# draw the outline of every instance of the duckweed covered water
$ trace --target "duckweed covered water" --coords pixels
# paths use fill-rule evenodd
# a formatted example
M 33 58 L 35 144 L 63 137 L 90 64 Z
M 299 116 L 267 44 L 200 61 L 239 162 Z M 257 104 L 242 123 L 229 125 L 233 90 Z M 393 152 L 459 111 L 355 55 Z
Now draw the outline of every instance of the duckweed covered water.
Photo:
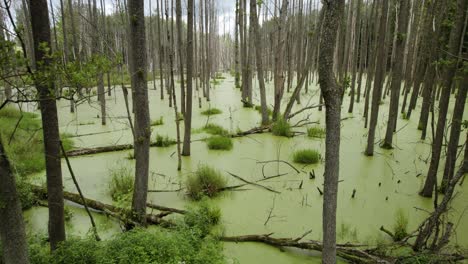
M 176 190 L 182 187 L 185 177 L 197 169 L 198 164 L 207 164 L 221 171 L 231 186 L 243 183 L 228 174 L 230 172 L 252 181 L 279 174 L 286 175 L 259 182 L 281 193 L 277 194 L 248 184 L 239 190 L 225 193 L 213 201 L 222 209 L 222 221 L 227 235 L 264 234 L 273 232 L 276 237 L 298 237 L 309 230 L 313 230 L 305 239 L 322 239 L 322 197 L 317 189 L 323 190 L 323 161 L 313 165 L 301 165 L 292 162 L 292 155 L 295 150 L 306 148 L 319 150 L 324 157 L 325 145 L 323 138 L 308 138 L 306 128 L 318 125 L 324 127 L 324 111 L 320 112 L 315 108 L 298 115 L 290 122 L 292 126 L 304 118 L 317 123 L 291 129 L 302 134 L 291 138 L 274 136 L 270 133 L 252 135 L 233 139 L 233 149 L 229 151 L 209 150 L 201 139 L 211 136 L 198 129 L 209 123 L 216 123 L 234 133 L 239 130 L 247 130 L 260 124 L 261 115 L 252 108 L 243 108 L 240 99 L 240 90 L 234 88 L 233 77 L 227 76 L 224 80 L 211 91 L 211 103 L 203 100 L 203 107 L 198 109 L 198 99 L 194 99 L 193 131 L 192 157 L 182 157 L 182 172 L 177 172 L 176 145 L 165 148 L 150 148 L 150 190 Z M 350 98 L 345 96 L 342 113 L 341 155 L 337 229 L 338 241 L 374 244 L 390 239 L 378 229 L 382 226 L 391 229 L 399 209 L 409 216 L 409 231 L 413 231 L 428 214 L 423 210 L 431 210 L 433 201 L 419 196 L 418 192 L 423 185 L 430 159 L 430 139 L 419 141 L 420 133 L 417 129 L 418 107 L 411 120 L 398 119 L 394 150 L 386 150 L 376 147 L 374 157 L 366 157 L 363 153 L 367 140 L 367 129 L 364 129 L 363 102 L 355 105 L 355 114 L 346 113 Z M 107 97 L 108 126 L 101 126 L 99 116 L 100 110 L 95 98 L 90 102 L 79 105 L 75 114 L 70 114 L 68 102 L 61 100 L 59 104 L 61 132 L 73 134 L 76 147 L 92 147 L 132 143 L 132 137 L 126 114 L 122 91 L 117 85 L 111 97 Z M 110 179 L 109 169 L 124 164 L 134 167 L 134 161 L 126 158 L 132 150 L 72 158 L 71 163 L 86 197 L 109 203 L 113 203 L 107 188 Z M 232 262 L 251 263 L 320 263 L 320 253 L 289 249 L 285 251 L 257 243 L 225 243 L 225 254 Z M 464 183 L 458 190 L 450 216 L 456 227 L 453 243 L 468 249 L 468 216 L 464 213 L 468 207 L 468 184 Z M 164 116 L 164 125 L 152 127 L 152 139 L 157 132 L 175 138 L 175 119 L 173 109 L 168 107 L 167 95 L 165 102 L 159 99 L 159 88 L 149 91 L 150 113 L 153 119 Z M 148 196 L 150 202 L 170 207 L 182 208 L 190 202 L 183 192 L 151 192 Z M 47 232 L 47 208 L 36 207 L 25 213 L 30 232 Z M 68 235 L 85 236 L 89 230 L 90 224 L 83 210 L 75 207 L 73 219 L 67 224 Z M 100 236 L 105 238 L 120 230 L 118 223 L 101 215 L 96 214 Z M 312 83 L 307 94 L 303 91 L 300 105 L 296 105 L 292 112 L 308 105 L 319 104 L 318 86 Z M 380 107 L 376 144 L 383 138 L 386 127 L 389 97 Z M 77 192 L 63 161 L 62 165 L 65 190 Z M 200 112 L 215 107 L 223 111 L 220 115 L 205 116 Z M 300 172 L 283 163 L 260 163 L 279 159 L 291 162 Z M 256 95 L 254 103 L 259 104 L 257 87 L 253 87 Z M 310 179 L 308 174 L 314 170 L 316 179 Z M 286 92 L 283 107 L 290 97 Z M 355 198 L 351 198 L 353 189 L 357 190 Z M 267 101 L 272 104 L 274 98 L 270 97 Z M 270 82 L 268 89 L 273 89 Z M 444 166 L 443 158 L 440 169 Z

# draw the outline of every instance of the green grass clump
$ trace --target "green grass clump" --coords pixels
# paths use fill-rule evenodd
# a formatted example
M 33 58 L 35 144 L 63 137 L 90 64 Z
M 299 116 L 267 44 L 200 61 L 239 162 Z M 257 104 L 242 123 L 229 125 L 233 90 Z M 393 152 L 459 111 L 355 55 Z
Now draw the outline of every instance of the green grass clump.
M 207 165 L 200 165 L 197 170 L 193 175 L 189 176 L 185 184 L 187 192 L 188 197 L 194 200 L 200 200 L 203 196 L 212 197 L 216 196 L 222 188 L 226 187 L 226 181 L 219 171 L 212 168 Z
M 324 129 L 320 127 L 311 127 L 307 129 L 307 133 L 308 137 L 317 138 L 321 138 L 325 137 L 325 129 Z
M 216 124 L 210 123 L 209 123 L 203 127 L 203 131 L 204 131 L 209 134 L 216 135 L 226 136 L 229 135 L 229 132 L 221 126 Z
M 159 119 L 152 121 L 151 120 L 150 126 L 159 126 L 164 124 L 163 116 L 162 115 Z
M 209 149 L 216 150 L 231 150 L 233 146 L 232 139 L 228 137 L 222 136 L 213 136 L 207 140 L 207 145 Z
M 194 206 L 188 208 L 187 212 L 184 216 L 184 221 L 187 226 L 191 229 L 196 229 L 200 230 L 203 235 L 207 235 L 211 231 L 212 227 L 216 225 L 220 222 L 221 218 L 221 212 L 219 208 L 215 206 L 210 202 L 208 198 L 204 198 Z
M 110 170 L 110 181 L 108 186 L 108 190 L 111 197 L 114 202 L 120 203 L 128 205 L 131 200 L 133 191 L 134 181 L 133 173 L 131 169 L 126 166 L 122 165 L 117 167 Z
M 399 209 L 396 213 L 395 218 L 395 222 L 393 226 L 393 231 L 394 235 L 393 239 L 396 241 L 400 241 L 405 238 L 408 234 L 407 230 L 408 226 L 408 218 L 407 216 L 402 209 Z
M 262 111 L 261 105 L 255 105 L 254 109 L 260 113 L 261 115 Z M 268 116 L 272 116 L 273 111 L 272 110 L 270 107 L 267 107 L 267 110 Z
M 304 150 L 299 150 L 293 153 L 293 161 L 297 163 L 306 164 L 314 164 L 319 162 L 320 158 L 320 154 L 318 151 L 309 149 L 302 149 Z
M 209 235 L 205 236 L 196 226 L 192 230 L 183 221 L 180 227 L 169 230 L 157 227 L 149 229 L 136 228 L 130 231 L 117 234 L 111 238 L 103 241 L 96 241 L 91 237 L 82 239 L 78 238 L 72 238 L 68 239 L 59 245 L 57 249 L 51 252 L 48 244 L 45 238 L 37 238 L 30 242 L 29 251 L 30 259 L 31 263 L 42 264 L 56 264 L 79 263 L 96 264 L 100 263 L 105 264 L 115 264 L 119 263 L 132 264 L 159 263 L 178 264 L 176 263 L 199 264 L 219 264 L 226 263 L 221 243 L 216 239 Z
M 291 130 L 291 126 L 290 125 L 287 121 L 282 118 L 280 118 L 272 125 L 271 130 L 273 134 L 274 135 L 278 136 L 291 137 L 293 134 Z
M 157 147 L 168 147 L 177 143 L 177 141 L 173 139 L 170 139 L 167 135 L 165 136 L 158 134 L 156 136 L 156 140 L 154 144 Z
M 219 109 L 215 108 L 211 108 L 209 109 L 208 109 L 204 111 L 201 112 L 202 115 L 207 115 L 207 116 L 220 114 L 223 112 Z

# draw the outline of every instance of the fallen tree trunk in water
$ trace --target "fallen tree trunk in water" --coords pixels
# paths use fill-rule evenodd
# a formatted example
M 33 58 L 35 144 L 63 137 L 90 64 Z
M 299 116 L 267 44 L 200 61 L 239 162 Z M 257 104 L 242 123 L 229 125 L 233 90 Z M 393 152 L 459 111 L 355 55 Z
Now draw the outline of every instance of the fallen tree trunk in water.
M 87 198 L 84 199 L 88 207 L 96 211 L 102 212 L 115 218 L 116 218 L 126 224 L 135 224 L 131 217 L 131 212 L 128 210 Z M 147 214 L 146 219 L 148 224 L 157 225 L 169 226 L 173 226 L 175 224 L 170 221 L 163 219 L 163 217 L 173 213 L 185 214 L 185 210 L 181 210 L 152 204 L 147 204 L 148 207 L 162 211 L 158 214 Z M 75 203 L 83 206 L 83 201 L 79 194 L 63 191 L 64 199 Z M 47 192 L 46 188 L 34 185 L 31 185 L 33 192 L 41 199 L 47 199 Z
M 220 238 L 221 241 L 230 242 L 257 242 L 266 244 L 277 247 L 290 247 L 309 250 L 323 251 L 323 244 L 319 241 L 309 240 L 302 242 L 300 241 L 310 232 L 308 232 L 300 237 L 294 239 L 292 238 L 274 238 L 270 236 L 274 233 L 259 235 L 250 235 L 223 237 Z M 362 247 L 362 245 L 342 244 L 337 246 L 337 255 L 340 257 L 353 263 L 391 263 L 389 260 L 369 253 L 370 250 L 361 249 L 357 249 L 358 247 Z

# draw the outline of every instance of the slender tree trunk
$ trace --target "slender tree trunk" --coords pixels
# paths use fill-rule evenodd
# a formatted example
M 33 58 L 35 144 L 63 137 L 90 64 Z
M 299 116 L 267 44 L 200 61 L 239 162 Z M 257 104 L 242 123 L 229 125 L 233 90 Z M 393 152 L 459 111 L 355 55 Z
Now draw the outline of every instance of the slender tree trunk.
M 177 35 L 177 45 L 179 56 L 179 70 L 180 74 L 181 92 L 181 112 L 184 116 L 186 111 L 185 108 L 186 101 L 185 90 L 185 83 L 183 71 L 184 67 L 183 66 L 183 60 L 182 45 L 183 47 L 182 38 L 182 13 L 181 0 L 176 0 L 176 13 Z
M 372 156 L 374 152 L 374 148 L 375 134 L 377 127 L 377 122 L 379 110 L 379 106 L 383 84 L 385 76 L 386 60 L 387 57 L 385 53 L 385 45 L 387 21 L 388 7 L 388 0 L 383 0 L 382 7 L 382 11 L 380 21 L 378 39 L 378 46 L 376 54 L 377 56 L 377 61 L 375 79 L 372 97 L 371 117 L 369 126 L 367 146 L 365 151 L 365 155 Z
M 409 5 L 409 0 L 399 0 L 398 28 L 396 45 L 395 50 L 395 63 L 393 64 L 391 86 L 391 94 L 388 119 L 386 133 L 384 141 L 382 145 L 383 148 L 393 148 L 393 133 L 395 130 L 398 113 L 398 105 L 399 101 L 401 84 L 403 75 L 403 66 L 404 54 L 406 38 L 404 37 L 407 30 L 408 22 L 408 18 L 410 6 Z
M 132 206 L 132 210 L 136 218 L 140 223 L 145 224 L 146 207 L 148 184 L 149 162 L 149 148 L 151 131 L 150 124 L 147 79 L 147 56 L 144 14 L 144 0 L 133 0 L 128 2 L 128 6 L 130 27 L 130 45 L 129 49 L 132 68 L 130 73 L 132 86 L 134 91 L 135 111 L 135 137 L 134 144 L 136 165 L 135 163 L 135 179 Z
M 235 70 L 235 86 L 236 88 L 240 88 L 240 72 L 239 57 L 239 26 L 239 0 L 236 0 L 235 20 L 234 45 L 234 52 Z
M 0 236 L 2 256 L 1 260 L 2 260 L 4 264 L 29 264 L 28 253 L 28 246 L 26 238 L 25 227 L 22 215 L 21 205 L 15 185 L 15 179 L 0 136 L 0 199 L 1 203 L 0 208 Z
M 60 242 L 65 241 L 64 210 L 63 191 L 61 167 L 60 154 L 60 140 L 57 109 L 54 91 L 54 80 L 50 78 L 45 78 L 35 77 L 34 81 L 39 94 L 40 106 L 41 111 L 45 154 L 47 183 L 49 211 L 49 237 L 51 249 L 55 250 Z M 35 61 L 37 62 L 36 67 L 39 76 L 42 76 L 51 63 L 49 54 L 46 54 L 43 45 L 50 47 L 51 41 L 51 36 L 47 4 L 46 0 L 30 1 L 30 13 L 33 37 Z
M 344 13 L 344 0 L 333 1 L 325 2 L 323 7 L 324 13 L 323 30 L 320 43 L 319 72 L 319 79 L 320 87 L 325 101 L 326 113 L 326 140 L 325 161 L 324 184 L 323 215 L 322 219 L 323 237 L 323 241 L 322 264 L 336 264 L 336 217 L 338 186 L 339 170 L 341 115 L 341 108 L 343 88 L 338 85 L 333 72 L 333 54 L 335 49 L 338 27 Z
M 436 131 L 432 146 L 431 160 L 424 187 L 420 193 L 421 196 L 427 197 L 431 197 L 437 180 L 437 174 L 442 145 L 449 102 L 451 89 L 456 70 L 458 57 L 450 58 L 450 62 L 446 67 L 443 78 L 441 97 L 439 101 L 439 113 Z M 448 54 L 458 54 L 461 36 L 463 30 L 464 18 L 467 7 L 467 2 L 464 0 L 457 0 L 456 15 L 454 19 L 454 25 L 450 33 L 450 37 L 448 47 Z
M 348 109 L 348 113 L 352 113 L 354 108 L 355 95 L 356 87 L 355 89 L 356 84 L 357 72 L 358 57 L 357 54 L 359 42 L 359 34 L 361 26 L 360 27 L 361 0 L 357 0 L 356 3 L 357 7 L 356 8 L 356 20 L 354 28 L 355 28 L 354 32 L 354 46 L 352 51 L 351 52 L 351 69 L 352 73 L 351 84 L 351 88 L 350 95 L 351 95 L 349 108 Z
M 184 140 L 182 154 L 184 156 L 190 156 L 191 150 L 191 133 L 192 113 L 192 109 L 193 89 L 192 85 L 193 71 L 193 54 L 194 24 L 193 20 L 194 16 L 194 0 L 188 0 L 187 13 L 187 56 L 186 60 L 187 66 L 187 88 L 186 107 L 186 111 L 184 119 Z

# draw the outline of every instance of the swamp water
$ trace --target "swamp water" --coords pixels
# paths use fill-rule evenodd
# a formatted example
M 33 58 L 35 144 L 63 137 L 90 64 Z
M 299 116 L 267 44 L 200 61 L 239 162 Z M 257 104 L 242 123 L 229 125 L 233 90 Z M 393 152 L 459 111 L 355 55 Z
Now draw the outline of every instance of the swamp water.
M 175 145 L 165 148 L 150 148 L 150 190 L 176 190 L 182 186 L 187 175 L 196 170 L 198 164 L 207 164 L 221 171 L 227 180 L 229 186 L 243 183 L 228 174 L 230 172 L 251 181 L 278 174 L 287 174 L 261 183 L 281 193 L 275 193 L 247 184 L 241 190 L 226 192 L 213 200 L 221 208 L 223 225 L 227 236 L 238 235 L 274 233 L 274 237 L 286 237 L 295 238 L 312 229 L 305 239 L 322 240 L 322 197 L 316 187 L 323 189 L 324 162 L 307 166 L 292 163 L 292 152 L 304 148 L 317 149 L 324 157 L 325 143 L 323 138 L 308 138 L 306 131 L 307 127 L 317 126 L 324 127 L 324 111 L 320 112 L 315 108 L 295 116 L 291 121 L 292 125 L 308 117 L 308 121 L 318 123 L 292 129 L 303 134 L 290 138 L 274 136 L 270 133 L 256 134 L 233 139 L 234 147 L 229 151 L 209 150 L 201 139 L 208 138 L 208 134 L 195 132 L 192 136 L 192 157 L 182 157 L 182 171 L 177 173 L 177 157 Z M 418 195 L 429 165 L 431 139 L 419 140 L 420 133 L 417 129 L 419 106 L 410 120 L 398 119 L 397 132 L 394 138 L 395 149 L 385 150 L 376 146 L 374 157 L 366 157 L 363 153 L 368 139 L 362 116 L 364 100 L 355 105 L 355 113 L 348 114 L 349 97 L 345 96 L 342 109 L 342 124 L 339 192 L 338 197 L 337 230 L 338 241 L 373 245 L 391 239 L 378 229 L 383 226 L 391 230 L 396 220 L 396 212 L 402 212 L 409 218 L 408 231 L 413 231 L 428 214 L 423 210 L 432 210 L 433 200 L 422 198 Z M 132 137 L 126 114 L 122 90 L 116 85 L 111 97 L 106 97 L 108 120 L 106 126 L 101 126 L 99 106 L 94 96 L 91 103 L 85 102 L 79 105 L 75 114 L 69 113 L 69 102 L 63 100 L 58 102 L 60 128 L 62 132 L 74 135 L 73 139 L 77 148 L 92 147 L 132 143 Z M 225 74 L 225 78 L 211 92 L 211 103 L 204 100 L 202 108 L 198 108 L 198 98 L 194 98 L 192 127 L 195 131 L 208 123 L 218 124 L 232 132 L 248 130 L 260 124 L 260 114 L 252 108 L 242 108 L 240 90 L 234 88 L 234 79 Z M 70 158 L 71 164 L 86 197 L 112 204 L 108 188 L 110 177 L 109 170 L 123 165 L 134 166 L 134 160 L 127 159 L 132 150 Z M 285 251 L 258 243 L 224 243 L 225 253 L 230 263 L 320 263 L 320 253 L 289 249 Z M 150 116 L 153 121 L 163 116 L 164 125 L 152 127 L 152 141 L 158 133 L 176 139 L 174 109 L 168 107 L 168 98 L 161 102 L 159 88 L 152 91 L 153 84 L 149 83 Z M 456 227 L 452 245 L 468 248 L 468 216 L 465 212 L 468 207 L 468 183 L 458 188 L 450 216 Z M 182 208 L 191 203 L 183 192 L 152 192 L 148 194 L 149 202 L 175 208 Z M 67 226 L 68 236 L 83 236 L 90 232 L 90 223 L 83 209 L 66 204 L 74 214 Z M 47 233 L 47 208 L 36 207 L 25 212 L 28 232 Z M 120 231 L 119 223 L 102 215 L 95 214 L 100 237 L 107 238 Z M 306 106 L 318 104 L 319 98 L 318 86 L 312 83 L 307 94 L 303 91 L 301 97 L 302 104 L 294 107 L 293 112 Z M 389 96 L 380 104 L 380 113 L 376 135 L 376 145 L 384 136 L 387 119 Z M 62 166 L 65 190 L 76 192 L 64 160 Z M 285 160 L 293 164 L 301 173 L 296 172 L 288 165 L 281 163 L 269 163 L 264 166 L 259 162 L 277 159 Z M 211 106 L 222 110 L 221 114 L 208 117 L 200 114 Z M 273 98 L 272 83 L 268 83 L 268 103 L 272 106 Z M 259 104 L 258 83 L 254 82 L 255 104 Z M 283 107 L 291 95 L 285 92 Z M 309 179 L 310 171 L 315 171 L 316 179 Z M 445 156 L 441 162 L 440 171 L 443 171 Z M 351 198 L 353 189 L 357 190 L 355 198 Z M 43 179 L 45 173 L 37 176 Z

